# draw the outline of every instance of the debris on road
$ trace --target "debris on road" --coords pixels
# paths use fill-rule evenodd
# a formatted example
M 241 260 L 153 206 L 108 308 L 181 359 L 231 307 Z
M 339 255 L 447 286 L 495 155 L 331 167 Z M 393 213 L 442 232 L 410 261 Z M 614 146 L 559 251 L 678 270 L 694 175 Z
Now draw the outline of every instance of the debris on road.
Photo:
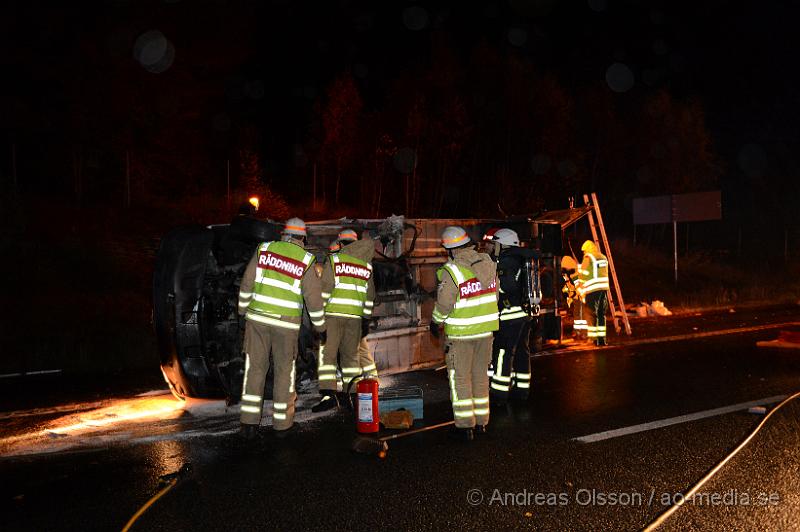
M 669 316 L 673 313 L 666 307 L 662 301 L 658 300 L 653 300 L 652 303 L 642 302 L 633 309 L 636 316 L 640 317 L 663 316 Z

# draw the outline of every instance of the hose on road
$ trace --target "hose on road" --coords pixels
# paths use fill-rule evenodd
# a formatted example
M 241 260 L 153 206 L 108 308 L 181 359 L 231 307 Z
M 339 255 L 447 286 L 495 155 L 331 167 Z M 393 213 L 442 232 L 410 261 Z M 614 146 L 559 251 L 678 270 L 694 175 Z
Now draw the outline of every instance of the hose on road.
M 178 471 L 160 477 L 160 484 L 164 486 L 140 508 L 129 520 L 123 528 L 121 532 L 128 532 L 137 520 L 159 499 L 172 489 L 190 469 L 190 464 L 187 463 Z
M 787 404 L 796 399 L 800 398 L 800 392 L 796 392 L 785 399 L 770 411 L 764 418 L 739 445 L 717 464 L 688 491 L 685 495 L 681 497 L 669 508 L 648 524 L 643 530 L 645 532 L 651 532 L 660 526 L 683 505 L 685 501 L 692 498 L 702 486 L 712 478 L 718 471 L 744 448 L 766 424 L 770 417 Z

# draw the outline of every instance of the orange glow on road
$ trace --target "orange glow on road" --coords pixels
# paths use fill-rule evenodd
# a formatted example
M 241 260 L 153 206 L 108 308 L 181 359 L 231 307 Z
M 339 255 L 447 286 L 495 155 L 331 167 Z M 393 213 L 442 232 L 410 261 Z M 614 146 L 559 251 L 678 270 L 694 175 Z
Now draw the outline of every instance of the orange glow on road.
M 55 426 L 45 429 L 44 432 L 59 434 L 65 434 L 92 430 L 110 425 L 149 418 L 166 419 L 173 419 L 182 414 L 184 403 L 170 396 L 166 397 L 161 397 L 136 398 L 116 401 L 110 406 L 59 419 L 55 422 Z M 64 425 L 59 423 L 69 423 Z M 76 417 L 79 421 L 75 422 Z

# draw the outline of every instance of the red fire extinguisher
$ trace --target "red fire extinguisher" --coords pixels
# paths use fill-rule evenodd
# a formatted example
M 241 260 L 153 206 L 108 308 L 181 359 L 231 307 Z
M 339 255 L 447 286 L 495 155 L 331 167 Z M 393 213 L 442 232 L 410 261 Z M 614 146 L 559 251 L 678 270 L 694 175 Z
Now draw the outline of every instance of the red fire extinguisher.
M 356 411 L 357 431 L 360 433 L 374 433 L 379 431 L 380 418 L 379 413 L 379 384 L 377 380 L 368 378 L 359 381 L 357 384 L 357 406 Z

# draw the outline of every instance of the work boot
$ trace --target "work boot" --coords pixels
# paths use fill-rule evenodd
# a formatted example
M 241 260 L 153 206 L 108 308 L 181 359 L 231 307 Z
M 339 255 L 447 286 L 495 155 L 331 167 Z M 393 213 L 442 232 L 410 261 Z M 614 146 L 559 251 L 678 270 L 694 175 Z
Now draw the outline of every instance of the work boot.
M 336 396 L 335 392 L 330 391 L 323 394 L 320 401 L 310 409 L 315 413 L 326 411 L 339 407 L 339 403 Z
M 596 340 L 596 345 L 599 346 L 607 346 L 608 344 L 605 337 L 598 337 Z
M 474 440 L 473 432 L 473 428 L 465 428 L 451 427 L 448 436 L 452 439 L 457 441 L 468 442 Z
M 239 435 L 245 440 L 251 441 L 257 437 L 258 431 L 258 425 L 252 424 L 241 424 L 240 429 Z
M 473 429 L 473 435 L 476 437 L 481 436 L 485 436 L 488 434 L 487 427 L 486 425 L 476 425 Z

